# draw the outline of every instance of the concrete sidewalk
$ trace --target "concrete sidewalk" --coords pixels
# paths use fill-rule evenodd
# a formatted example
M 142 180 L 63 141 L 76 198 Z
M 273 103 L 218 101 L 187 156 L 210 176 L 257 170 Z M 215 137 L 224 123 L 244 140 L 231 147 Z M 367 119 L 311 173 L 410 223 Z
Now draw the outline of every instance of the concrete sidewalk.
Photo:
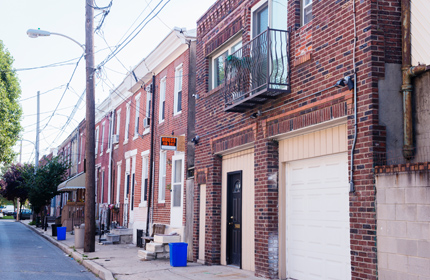
M 211 279 L 261 279 L 254 276 L 253 272 L 241 270 L 237 268 L 226 266 L 208 266 L 195 263 L 188 263 L 186 267 L 171 267 L 168 259 L 147 261 L 143 261 L 138 258 L 138 252 L 139 248 L 132 244 L 99 245 L 96 241 L 95 253 L 84 253 L 82 249 L 74 249 L 74 236 L 69 233 L 66 234 L 66 240 L 57 241 L 56 237 L 52 237 L 52 230 L 49 226 L 47 231 L 27 224 L 31 221 L 25 220 L 20 223 L 22 223 L 63 250 L 67 254 L 79 262 L 96 275 L 102 279 L 106 279 L 111 280 L 115 279 L 122 280 L 143 279 L 148 280 L 175 280 L 190 279 L 194 280 Z

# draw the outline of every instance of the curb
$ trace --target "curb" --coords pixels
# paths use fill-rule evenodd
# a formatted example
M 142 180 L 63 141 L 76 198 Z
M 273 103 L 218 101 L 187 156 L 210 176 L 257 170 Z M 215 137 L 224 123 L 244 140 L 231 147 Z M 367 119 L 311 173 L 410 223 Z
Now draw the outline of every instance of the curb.
M 69 255 L 76 260 L 82 265 L 89 270 L 98 277 L 104 280 L 114 280 L 112 272 L 98 264 L 90 260 L 84 259 L 80 253 L 74 251 L 70 248 L 62 243 L 47 235 L 39 231 L 35 228 L 20 221 L 19 222 L 32 230 L 59 248 L 64 252 Z

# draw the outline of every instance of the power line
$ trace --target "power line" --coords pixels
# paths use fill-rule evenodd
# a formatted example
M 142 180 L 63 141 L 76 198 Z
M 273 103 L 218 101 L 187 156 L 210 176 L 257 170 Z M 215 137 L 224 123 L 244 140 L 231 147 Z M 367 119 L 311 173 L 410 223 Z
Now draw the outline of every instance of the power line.
M 159 1 L 155 8 L 151 10 L 151 11 L 145 18 L 135 29 L 132 33 L 128 35 L 126 39 L 115 48 L 114 52 L 113 52 L 103 61 L 96 67 L 99 68 L 106 64 L 108 62 L 114 57 L 130 43 L 143 29 L 147 24 L 153 20 L 153 18 L 157 16 L 164 8 L 170 1 L 171 0 L 167 0 L 167 1 L 149 20 L 145 22 L 146 18 L 147 20 L 153 12 L 159 7 L 164 0 L 160 0 L 162 1 Z M 140 28 L 133 36 L 132 34 L 140 27 Z M 132 36 L 131 38 L 129 37 Z M 127 42 L 125 41 L 128 40 Z
M 63 93 L 55 109 L 53 114 L 51 116 L 47 123 L 41 130 L 42 131 L 48 125 L 55 113 L 55 112 L 58 108 L 58 106 L 59 106 L 69 87 L 69 85 L 73 78 L 80 61 L 81 61 L 82 57 L 83 59 L 84 54 L 82 54 L 77 63 L 70 78 L 68 83 L 67 84 L 66 88 Z
M 40 93 L 40 95 L 44 95 L 44 94 L 48 93 L 57 89 L 60 89 L 66 85 L 67 84 L 63 84 L 63 85 L 58 86 L 47 91 Z M 34 98 L 38 97 L 36 96 L 38 95 L 36 95 L 23 99 L 20 100 L 21 102 L 24 101 Z

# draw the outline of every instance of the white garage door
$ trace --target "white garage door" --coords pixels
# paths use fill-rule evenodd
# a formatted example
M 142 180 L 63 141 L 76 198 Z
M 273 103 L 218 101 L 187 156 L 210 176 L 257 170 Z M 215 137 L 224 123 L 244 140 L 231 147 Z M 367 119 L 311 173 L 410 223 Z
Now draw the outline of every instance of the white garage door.
M 290 279 L 306 280 L 321 279 L 337 279 L 342 280 L 351 279 L 349 217 L 349 209 L 348 160 L 346 153 L 332 155 L 294 161 L 287 164 L 286 171 L 287 193 L 287 274 Z

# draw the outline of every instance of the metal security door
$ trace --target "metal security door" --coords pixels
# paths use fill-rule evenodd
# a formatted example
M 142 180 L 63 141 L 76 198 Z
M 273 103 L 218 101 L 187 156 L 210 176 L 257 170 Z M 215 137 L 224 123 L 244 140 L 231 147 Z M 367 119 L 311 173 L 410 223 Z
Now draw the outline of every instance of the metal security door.
M 242 171 L 235 171 L 227 174 L 227 251 L 226 249 L 227 257 L 227 264 L 241 266 L 241 231 L 242 209 Z

